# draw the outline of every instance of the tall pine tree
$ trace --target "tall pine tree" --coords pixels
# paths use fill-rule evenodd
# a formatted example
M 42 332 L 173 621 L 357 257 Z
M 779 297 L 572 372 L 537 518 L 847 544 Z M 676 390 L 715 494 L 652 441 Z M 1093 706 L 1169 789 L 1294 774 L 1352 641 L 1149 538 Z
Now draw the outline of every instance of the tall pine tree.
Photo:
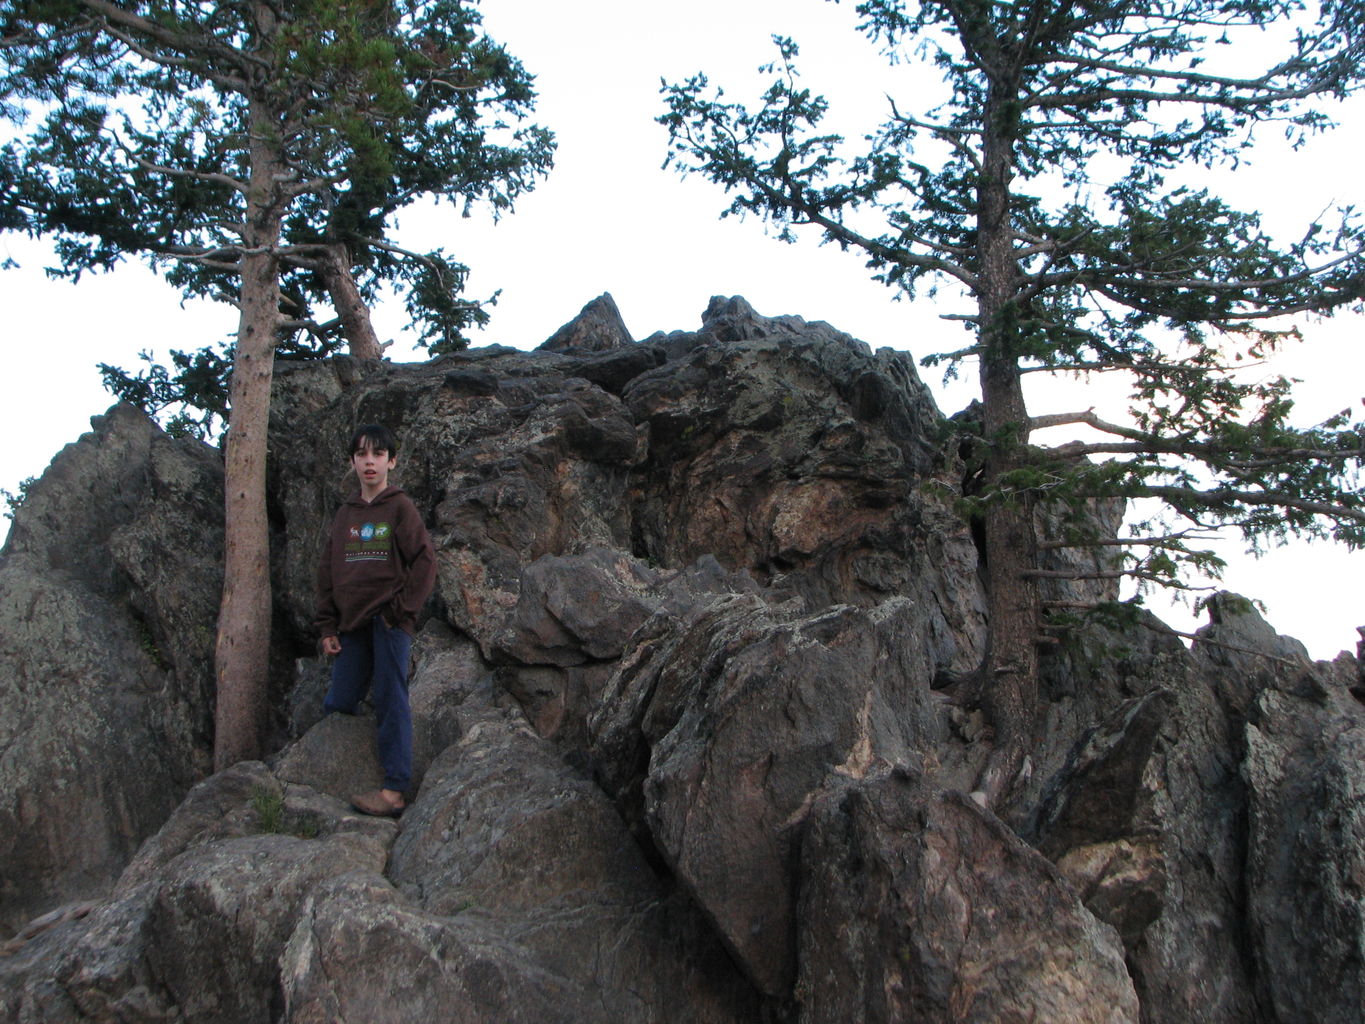
M 922 283 L 953 282 L 971 298 L 967 310 L 950 315 L 971 328 L 971 343 L 939 358 L 976 361 L 982 394 L 973 448 L 982 483 L 973 500 L 983 526 L 990 638 L 977 689 L 998 743 L 979 783 L 991 801 L 1006 795 L 1041 722 L 1038 699 L 1039 645 L 1049 621 L 1038 588 L 1040 546 L 1085 545 L 1099 540 L 1078 534 L 1037 537 L 1038 513 L 1101 497 L 1157 498 L 1197 530 L 1233 526 L 1252 542 L 1291 535 L 1330 536 L 1355 546 L 1365 541 L 1365 507 L 1357 488 L 1363 434 L 1349 412 L 1309 429 L 1293 425 L 1288 380 L 1249 378 L 1235 371 L 1297 334 L 1284 317 L 1359 304 L 1365 275 L 1361 227 L 1348 210 L 1285 244 L 1263 232 L 1258 215 L 1237 210 L 1187 179 L 1186 168 L 1236 165 L 1258 125 L 1274 123 L 1298 139 L 1329 124 L 1320 106 L 1360 88 L 1365 13 L 1359 4 L 1329 0 L 1306 12 L 1300 4 L 1250 0 L 867 0 L 857 5 L 861 30 L 900 65 L 931 61 L 948 85 L 943 103 L 927 111 L 912 97 L 893 99 L 888 119 L 857 153 L 823 127 L 828 103 L 799 82 L 796 43 L 778 38 L 779 58 L 766 68 L 771 84 L 755 106 L 730 102 L 701 75 L 665 88 L 672 160 L 686 172 L 704 174 L 735 196 L 728 212 L 767 217 L 792 241 L 795 226 L 812 225 L 825 241 L 863 252 L 878 278 L 911 294 Z M 1132 380 L 1132 423 L 1111 423 L 1088 411 L 1036 416 L 1025 403 L 1024 376 L 1037 373 L 1125 373 Z M 1216 566 L 1212 553 L 1192 545 L 1190 530 L 1170 529 L 1131 543 L 1121 573 L 1179 585 L 1185 569 Z M 1046 449 L 1029 443 L 1033 429 L 1080 422 L 1109 437 Z M 1278 40 L 1278 54 L 1255 63 Z
M 460 330 L 483 314 L 463 297 L 464 267 L 442 252 L 412 253 L 392 239 L 394 214 L 427 197 L 506 208 L 549 169 L 554 147 L 550 133 L 522 122 L 535 100 L 530 77 L 515 58 L 481 34 L 475 3 L 458 0 L 6 0 L 0 7 L 0 111 L 18 130 L 0 158 L 0 225 L 54 237 L 62 274 L 109 269 L 127 256 L 142 257 L 188 294 L 221 298 L 237 307 L 240 321 L 232 351 L 226 455 L 225 579 L 217 646 L 216 767 L 259 756 L 265 727 L 271 602 L 265 493 L 266 437 L 274 356 L 281 342 L 328 352 L 342 338 L 363 359 L 381 355 L 366 305 L 382 283 L 402 284 L 426 341 L 451 348 L 463 345 Z M 319 323 L 313 308 L 321 300 L 336 316 Z

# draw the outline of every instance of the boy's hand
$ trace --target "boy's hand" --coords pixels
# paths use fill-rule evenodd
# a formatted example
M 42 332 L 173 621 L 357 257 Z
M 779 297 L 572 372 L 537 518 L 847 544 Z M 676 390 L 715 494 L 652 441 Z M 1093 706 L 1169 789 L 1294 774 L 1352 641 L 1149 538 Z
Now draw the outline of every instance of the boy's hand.
M 326 636 L 321 639 L 321 650 L 323 655 L 328 656 L 335 656 L 341 654 L 341 645 L 338 637 L 334 635 Z

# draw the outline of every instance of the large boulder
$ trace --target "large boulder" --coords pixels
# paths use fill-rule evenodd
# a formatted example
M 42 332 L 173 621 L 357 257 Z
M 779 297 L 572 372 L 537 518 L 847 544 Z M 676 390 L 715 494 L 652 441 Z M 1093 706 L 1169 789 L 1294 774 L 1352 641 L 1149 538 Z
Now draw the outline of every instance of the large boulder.
M 511 1024 L 564 1024 L 595 1019 L 583 1014 L 587 1003 L 582 992 L 563 979 L 541 969 L 521 947 L 462 919 L 434 916 L 416 907 L 377 872 L 342 877 L 313 891 L 283 957 L 280 978 L 284 1009 L 278 1019 L 296 1024 L 329 1024 L 349 1020 L 389 1024 L 423 1021 L 473 1024 L 495 1021 Z
M 1210 681 L 1216 680 L 1230 719 L 1241 728 L 1239 780 L 1246 799 L 1244 825 L 1247 830 L 1244 867 L 1246 946 L 1251 956 L 1260 1011 L 1277 1020 L 1311 1020 L 1334 1024 L 1360 1019 L 1365 997 L 1365 710 L 1353 692 L 1358 670 L 1350 658 L 1310 664 L 1299 641 L 1278 635 L 1245 601 L 1221 599 L 1213 604 L 1214 623 L 1203 631 L 1196 652 Z
M 289 793 L 261 763 L 243 763 L 200 782 L 157 834 L 144 845 L 105 900 L 88 912 L 64 918 L 0 961 L 0 1005 L 6 1020 L 75 1021 L 165 1021 L 263 1022 L 271 1020 L 278 963 L 309 893 L 329 878 L 382 869 L 394 830 L 394 824 L 361 817 L 340 804 L 297 789 Z
M 598 705 L 609 678 L 641 626 L 655 614 L 683 614 L 725 594 L 757 593 L 759 588 L 748 574 L 726 572 L 709 556 L 681 570 L 663 571 L 618 551 L 594 547 L 579 555 L 544 557 L 526 568 L 515 610 L 497 645 L 498 655 L 510 662 L 498 670 L 499 683 L 517 698 L 536 730 L 566 747 L 581 749 L 587 746 L 586 719 Z
M 836 779 L 866 774 L 874 765 L 918 762 L 935 743 L 938 726 L 928 690 L 933 667 L 923 617 L 909 601 L 901 598 L 868 611 L 844 605 L 811 617 L 764 605 L 759 598 L 741 595 L 717 599 L 710 607 L 678 620 L 662 618 L 640 639 L 640 648 L 622 665 L 592 722 L 594 760 L 605 785 L 706 915 L 734 957 L 760 990 L 775 998 L 787 998 L 796 976 L 796 875 L 801 829 L 815 797 Z
M 212 654 L 221 573 L 222 469 L 217 452 L 194 441 L 172 439 L 132 407 L 118 406 L 92 421 L 92 431 L 64 449 L 27 493 L 0 556 L 0 829 L 0 936 L 59 903 L 104 894 L 143 839 L 154 833 L 209 764 L 211 736 Z
M 401 822 L 361 816 L 321 789 L 332 777 L 315 757 L 286 757 L 272 770 L 259 763 L 237 765 L 202 782 L 133 860 L 107 900 L 50 923 L 0 959 L 0 1008 L 6 1020 L 233 1022 L 369 1020 L 546 1021 L 741 1024 L 761 1014 L 759 1001 L 690 903 L 658 878 L 606 796 L 530 729 L 516 702 L 490 687 L 468 686 L 459 668 L 445 690 L 459 735 L 428 768 L 418 797 Z M 418 644 L 418 669 L 429 677 L 459 665 L 449 644 Z M 341 761 L 356 755 L 340 741 L 334 752 Z M 325 738 L 333 716 L 309 731 Z
M 736 1022 L 753 1019 L 758 1002 L 688 902 L 661 883 L 605 794 L 567 764 L 556 749 L 532 731 L 518 711 L 467 702 L 465 736 L 436 762 L 395 846 L 389 872 L 393 882 L 427 912 L 518 951 L 517 958 L 557 983 L 541 994 L 548 1000 L 558 997 L 563 1020 Z
M 1005 1020 L 1067 1021 L 1071 1024 L 1137 1024 L 1138 1004 L 1117 933 L 1090 914 L 1058 869 L 962 793 L 938 790 L 903 767 L 840 783 L 815 801 L 802 845 L 799 920 L 800 978 L 796 988 L 802 1022 L 860 1021 L 875 1024 L 909 1021 L 995 1022 Z
M 1360 740 L 1365 711 L 1350 690 L 1357 678 L 1353 659 L 1311 664 L 1297 641 L 1277 635 L 1244 599 L 1222 594 L 1209 603 L 1213 620 L 1189 653 L 1154 624 L 1133 635 L 1101 632 L 1075 649 L 1053 681 L 1065 693 L 1068 681 L 1091 680 L 1087 703 L 1107 689 L 1110 708 L 1077 734 L 1079 695 L 1060 697 L 1057 738 L 1075 737 L 1067 751 L 1058 742 L 1040 757 L 1059 769 L 1046 775 L 1034 824 L 1020 830 L 1066 874 L 1090 911 L 1119 930 L 1146 1021 L 1347 1020 L 1359 1015 L 1365 929 L 1359 892 L 1347 879 L 1359 872 L 1360 822 L 1350 807 L 1361 785 Z
M 637 553 L 662 565 L 685 565 L 708 553 L 730 569 L 746 569 L 759 580 L 797 591 L 813 609 L 840 602 L 870 605 L 899 594 L 936 609 L 935 662 L 953 671 L 965 671 L 979 663 L 984 632 L 976 553 L 968 529 L 946 495 L 960 491 L 961 465 L 943 435 L 943 421 L 906 352 L 877 352 L 826 325 L 758 317 L 742 300 L 712 301 L 701 336 L 726 339 L 700 346 L 631 382 L 622 393 L 645 441 L 634 479 L 633 533 Z

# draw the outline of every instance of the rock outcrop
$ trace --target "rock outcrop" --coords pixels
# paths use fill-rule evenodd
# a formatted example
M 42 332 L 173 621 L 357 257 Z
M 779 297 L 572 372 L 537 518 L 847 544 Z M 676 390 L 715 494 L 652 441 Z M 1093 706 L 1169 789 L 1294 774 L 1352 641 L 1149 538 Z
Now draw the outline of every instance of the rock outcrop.
M 93 422 L 94 430 L 63 450 L 28 494 L 13 524 L 0 564 L 0 708 L 0 934 L 61 902 L 103 894 L 143 840 L 158 829 L 211 761 L 212 657 L 222 557 L 222 471 L 219 456 L 206 446 L 169 438 L 138 411 L 119 406 Z
M 605 293 L 584 306 L 576 318 L 565 325 L 540 346 L 540 350 L 593 352 L 603 351 L 629 345 L 633 340 L 611 295 Z
M 535 352 L 483 348 L 412 366 L 339 360 L 279 365 L 271 430 L 279 754 L 206 777 L 222 479 L 213 450 L 166 437 L 137 412 L 116 408 L 62 454 L 23 505 L 0 561 L 0 696 L 6 706 L 0 772 L 5 781 L 0 1019 L 33 1022 L 121 1021 L 826 1022 L 860 1021 L 1277 1022 L 1359 1020 L 1365 994 L 1365 714 L 1357 659 L 1315 664 L 1238 599 L 1223 597 L 1191 650 L 1148 618 L 1131 627 L 1079 625 L 1043 660 L 1046 733 L 1010 806 L 986 810 L 965 793 L 990 749 L 977 709 L 961 703 L 986 641 L 976 546 L 954 503 L 965 484 L 956 441 L 904 353 L 871 350 L 826 324 L 759 316 L 740 299 L 713 299 L 700 329 L 632 341 L 607 295 Z M 320 713 L 326 674 L 311 637 L 313 567 L 331 514 L 346 490 L 344 440 L 358 421 L 389 423 L 404 441 L 395 475 L 426 515 L 441 571 L 413 656 L 415 796 L 400 822 L 359 817 L 345 799 L 377 777 L 370 721 Z M 1116 529 L 1118 508 L 1092 509 L 1096 529 Z

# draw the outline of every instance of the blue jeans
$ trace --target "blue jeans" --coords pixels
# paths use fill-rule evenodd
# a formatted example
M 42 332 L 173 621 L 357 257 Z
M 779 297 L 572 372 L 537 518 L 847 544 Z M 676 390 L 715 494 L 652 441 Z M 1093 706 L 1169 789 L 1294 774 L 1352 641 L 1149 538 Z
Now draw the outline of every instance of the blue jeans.
M 379 757 L 384 774 L 383 788 L 404 792 L 411 783 L 412 761 L 412 731 L 407 679 L 412 638 L 401 628 L 387 626 L 377 614 L 368 626 L 340 634 L 341 652 L 334 661 L 330 686 L 324 705 L 325 711 L 354 714 L 360 702 L 372 688 L 372 703 L 376 713 Z

